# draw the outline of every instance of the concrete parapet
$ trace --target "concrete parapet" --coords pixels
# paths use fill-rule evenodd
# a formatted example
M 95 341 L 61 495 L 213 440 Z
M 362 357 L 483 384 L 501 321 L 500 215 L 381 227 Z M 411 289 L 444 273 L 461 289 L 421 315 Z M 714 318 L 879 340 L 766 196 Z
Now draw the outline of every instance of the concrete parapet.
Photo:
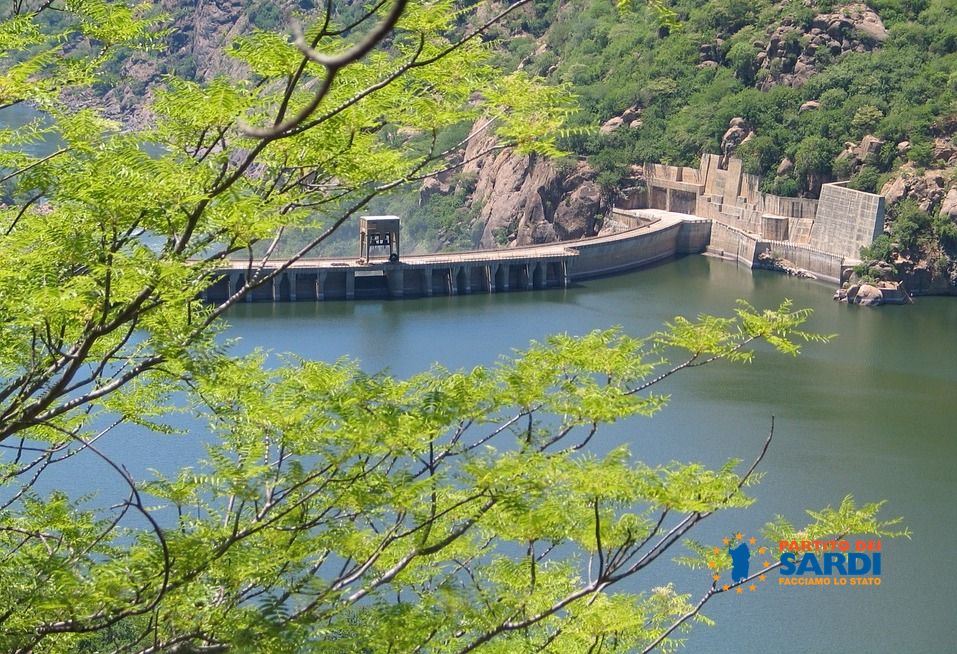
M 820 280 L 836 284 L 840 283 L 844 258 L 839 255 L 818 250 L 812 247 L 798 244 L 788 241 L 768 241 L 759 241 L 756 246 L 756 254 L 769 250 L 775 257 L 787 259 L 797 268 L 805 270 L 811 273 Z
M 647 219 L 639 217 L 639 214 L 626 208 L 613 208 L 610 213 L 618 220 L 630 228 L 634 229 L 649 225 L 648 224 Z
M 682 224 L 682 220 L 664 212 L 655 212 L 660 214 L 656 223 L 651 227 L 623 232 L 605 237 L 584 240 L 576 243 L 573 247 L 578 254 L 574 262 L 573 279 L 581 279 L 605 275 L 624 271 L 666 259 L 676 255 L 678 237 Z

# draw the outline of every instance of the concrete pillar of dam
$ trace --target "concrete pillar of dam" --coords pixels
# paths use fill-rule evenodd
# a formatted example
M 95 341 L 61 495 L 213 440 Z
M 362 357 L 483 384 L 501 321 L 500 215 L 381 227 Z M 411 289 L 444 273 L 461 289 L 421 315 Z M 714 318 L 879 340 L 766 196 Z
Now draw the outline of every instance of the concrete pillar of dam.
M 287 272 L 286 274 L 289 284 L 289 299 L 293 302 L 297 301 L 297 292 L 298 278 L 295 272 Z
M 465 266 L 460 265 L 450 267 L 450 294 L 471 294 L 471 289 L 469 275 L 469 268 Z
M 325 299 L 325 285 L 328 274 L 328 272 L 323 270 L 318 272 L 316 279 L 316 298 L 321 301 Z
M 238 292 L 246 286 L 246 278 L 244 273 L 230 273 L 230 296 Z M 252 293 L 247 293 L 243 300 L 246 302 L 252 302 Z
M 355 270 L 347 270 L 345 274 L 345 299 L 352 300 L 355 298 Z
M 421 276 L 420 283 L 420 292 L 425 296 L 430 298 L 433 294 L 432 281 L 433 271 L 432 267 L 428 267 L 417 270 Z
M 571 285 L 572 266 L 572 262 L 569 258 L 562 262 L 563 278 L 563 284 L 564 288 L 569 288 Z
M 403 298 L 405 288 L 404 269 L 400 267 L 385 271 L 386 282 L 388 286 L 389 296 L 393 298 Z
M 493 267 L 490 265 L 486 265 L 484 268 L 485 277 L 487 288 L 488 293 L 495 293 L 495 280 Z

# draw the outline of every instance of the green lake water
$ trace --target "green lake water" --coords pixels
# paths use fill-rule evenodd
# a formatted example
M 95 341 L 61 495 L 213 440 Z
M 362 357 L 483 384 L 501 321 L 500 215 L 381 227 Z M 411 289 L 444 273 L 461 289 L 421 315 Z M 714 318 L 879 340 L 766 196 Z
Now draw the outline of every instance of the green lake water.
M 775 307 L 785 298 L 815 311 L 808 328 L 837 336 L 830 344 L 807 344 L 797 359 L 766 351 L 748 365 L 721 364 L 672 378 L 659 390 L 672 394 L 671 404 L 658 416 L 608 431 L 594 447 L 600 451 L 627 441 L 634 456 L 650 462 L 699 461 L 715 467 L 730 457 L 751 460 L 767 435 L 772 414 L 776 419 L 775 440 L 762 468 L 767 477 L 751 493 L 758 499 L 752 508 L 721 513 L 694 532 L 695 539 L 713 545 L 733 530 L 756 536 L 761 525 L 780 514 L 799 524 L 807 510 L 836 505 L 850 493 L 860 502 L 885 501 L 884 516 L 903 516 L 913 538 L 883 541 L 880 587 L 779 587 L 777 570 L 753 592 L 714 598 L 705 611 L 719 626 L 697 626 L 688 639 L 687 652 L 951 652 L 957 604 L 946 567 L 957 537 L 957 429 L 957 300 L 920 297 L 915 305 L 867 309 L 834 303 L 828 286 L 694 255 L 627 275 L 585 282 L 567 290 L 429 298 L 420 300 L 241 305 L 230 313 L 230 335 L 241 338 L 239 350 L 261 347 L 323 359 L 356 358 L 367 372 L 388 369 L 400 377 L 420 372 L 436 361 L 451 369 L 493 363 L 501 355 L 555 332 L 577 334 L 618 325 L 631 335 L 645 335 L 676 315 L 731 314 L 738 297 L 758 307 Z M 631 591 L 675 580 L 678 590 L 697 597 L 708 588 L 709 575 L 665 563 L 629 583 Z

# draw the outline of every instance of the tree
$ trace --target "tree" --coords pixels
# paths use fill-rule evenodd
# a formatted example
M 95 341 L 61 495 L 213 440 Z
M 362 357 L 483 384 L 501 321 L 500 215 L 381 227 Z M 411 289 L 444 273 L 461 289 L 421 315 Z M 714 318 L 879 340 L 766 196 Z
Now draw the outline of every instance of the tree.
M 802 191 L 815 195 L 819 194 L 821 185 L 831 171 L 831 163 L 833 156 L 829 142 L 821 137 L 811 136 L 802 140 L 795 151 L 794 160 L 795 171 L 800 179 Z
M 492 70 L 479 35 L 513 5 L 480 27 L 468 28 L 450 3 L 379 2 L 347 25 L 336 24 L 331 6 L 301 20 L 307 27 L 293 40 L 263 31 L 239 39 L 233 53 L 251 71 L 248 80 L 219 78 L 205 85 L 170 77 L 154 102 L 155 128 L 125 132 L 93 110 L 71 110 L 59 100 L 62 87 L 95 81 L 97 65 L 120 48 L 155 47 L 162 23 L 145 8 L 85 0 L 48 19 L 54 3 L 16 3 L 0 26 L 5 61 L 0 78 L 0 109 L 30 100 L 52 120 L 0 132 L 0 178 L 6 203 L 0 211 L 0 311 L 5 329 L 0 349 L 0 557 L 0 649 L 13 652 L 473 651 L 645 649 L 665 642 L 721 590 L 712 586 L 697 605 L 668 588 L 634 596 L 611 593 L 618 581 L 641 573 L 702 520 L 725 507 L 745 506 L 754 466 L 736 474 L 733 462 L 714 472 L 694 464 L 649 468 L 620 449 L 600 459 L 586 452 L 601 425 L 656 411 L 665 401 L 648 389 L 675 372 L 721 359 L 746 360 L 750 343 L 761 340 L 794 354 L 806 311 L 739 309 L 737 319 L 680 320 L 643 341 L 604 331 L 579 339 L 556 337 L 497 367 L 458 373 L 438 369 L 407 380 L 365 375 L 346 362 L 328 364 L 291 358 L 280 369 L 267 369 L 261 357 L 236 358 L 215 337 L 223 311 L 274 275 L 263 271 L 283 231 L 322 223 L 325 229 L 291 260 L 311 250 L 380 193 L 448 167 L 435 145 L 439 130 L 467 119 L 499 133 L 500 146 L 554 152 L 548 138 L 568 110 L 563 90 Z M 168 432 L 165 416 L 186 409 L 203 418 L 216 438 L 205 461 L 174 476 L 137 479 L 99 446 L 122 423 Z M 125 503 L 106 509 L 60 492 L 40 493 L 37 481 L 68 474 L 78 452 L 102 458 L 129 491 Z M 872 506 L 821 513 L 807 534 L 888 533 Z M 247 285 L 218 306 L 197 301 L 224 257 L 247 259 Z M 33 156 L 15 147 L 44 137 L 61 143 L 51 154 Z M 416 135 L 397 145 L 395 127 Z M 690 353 L 669 365 L 673 350 Z M 79 43 L 93 52 L 76 57 Z

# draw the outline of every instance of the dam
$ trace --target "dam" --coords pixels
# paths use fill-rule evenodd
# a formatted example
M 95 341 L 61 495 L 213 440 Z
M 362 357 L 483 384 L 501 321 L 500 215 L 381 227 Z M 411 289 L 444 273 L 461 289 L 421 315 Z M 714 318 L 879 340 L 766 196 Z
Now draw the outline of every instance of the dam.
M 884 229 L 884 197 L 851 189 L 844 183 L 823 184 L 820 199 L 786 198 L 759 192 L 760 178 L 743 172 L 740 160 L 723 161 L 716 155 L 704 154 L 698 169 L 648 163 L 644 168 L 644 186 L 629 193 L 623 207 L 612 209 L 612 216 L 624 227 L 620 232 L 571 241 L 502 249 L 399 256 L 399 219 L 394 216 L 360 218 L 360 257 L 304 258 L 294 261 L 272 260 L 262 265 L 241 261 L 228 262 L 216 271 L 216 281 L 202 293 L 203 300 L 222 302 L 251 283 L 255 288 L 244 297 L 246 301 L 299 301 L 348 300 L 381 297 L 395 298 L 504 292 L 568 286 L 577 280 L 623 272 L 681 255 L 705 252 L 734 260 L 751 268 L 765 266 L 766 259 L 784 260 L 819 280 L 839 284 L 858 260 L 860 248 L 871 243 Z M 386 246 L 390 251 L 385 257 L 372 255 Z
M 704 251 L 711 239 L 711 221 L 661 210 L 615 210 L 615 217 L 630 228 L 619 233 L 566 242 L 495 250 L 480 250 L 433 254 L 375 257 L 304 258 L 293 262 L 273 260 L 262 266 L 233 261 L 217 270 L 217 281 L 202 293 L 203 299 L 214 302 L 223 301 L 251 282 L 266 279 L 245 296 L 245 301 L 301 301 L 346 300 L 380 297 L 398 298 L 516 291 L 568 286 L 576 280 L 612 274 L 662 261 L 679 254 L 690 254 Z

